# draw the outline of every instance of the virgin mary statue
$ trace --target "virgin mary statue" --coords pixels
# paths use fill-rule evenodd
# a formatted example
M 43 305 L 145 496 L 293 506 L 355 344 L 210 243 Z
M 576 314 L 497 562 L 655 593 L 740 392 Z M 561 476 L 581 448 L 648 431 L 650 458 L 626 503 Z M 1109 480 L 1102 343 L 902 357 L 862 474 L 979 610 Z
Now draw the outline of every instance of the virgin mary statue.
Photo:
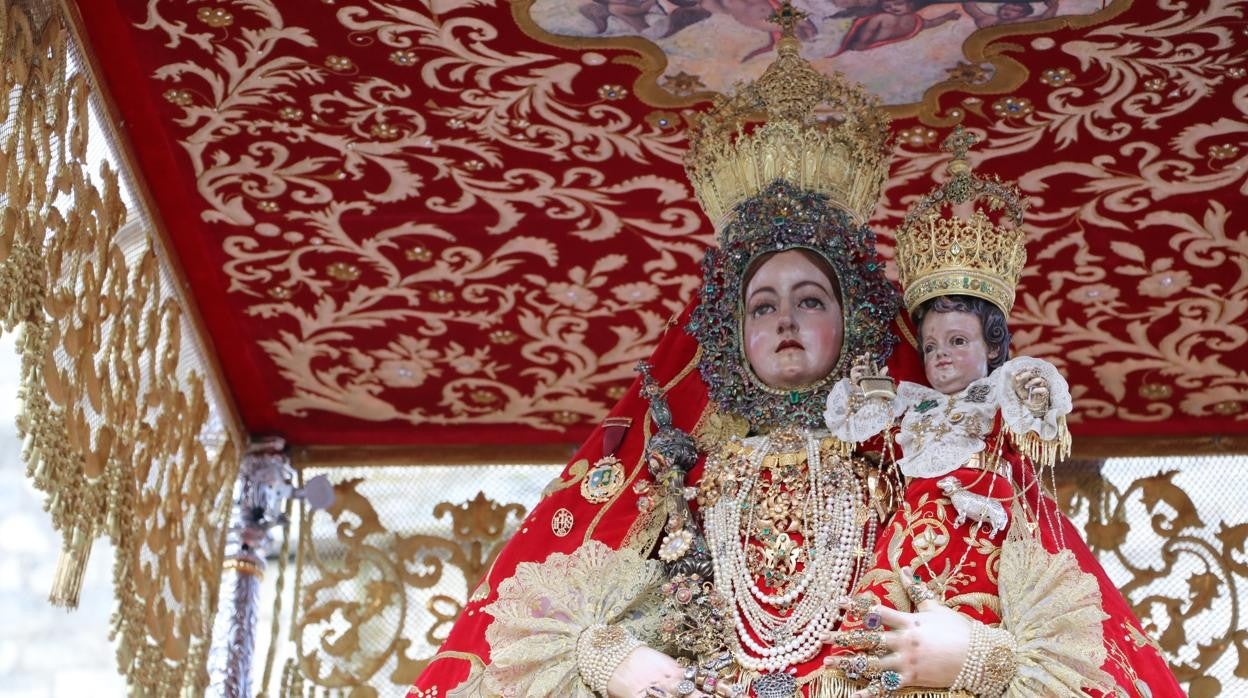
M 830 389 L 862 354 L 884 362 L 896 378 L 921 379 L 913 336 L 866 224 L 888 171 L 887 120 L 875 99 L 840 76 L 825 77 L 803 60 L 789 30 L 767 72 L 708 114 L 692 132 L 687 169 L 701 204 L 717 229 L 719 247 L 706 251 L 699 297 L 665 334 L 633 387 L 554 481 L 474 591 L 457 624 L 407 696 L 760 696 L 1180 696 L 1181 691 L 1158 651 L 1077 534 L 1044 493 L 1016 508 L 1009 531 L 960 551 L 960 577 L 925 580 L 908 567 L 934 544 L 900 519 L 933 521 L 956 537 L 969 525 L 937 490 L 913 501 L 894 467 L 897 446 L 887 435 L 853 445 L 834 438 L 823 421 Z M 1015 478 L 1018 491 L 1037 492 L 1027 456 L 1016 454 L 1003 478 Z M 927 582 L 975 590 L 943 601 Z

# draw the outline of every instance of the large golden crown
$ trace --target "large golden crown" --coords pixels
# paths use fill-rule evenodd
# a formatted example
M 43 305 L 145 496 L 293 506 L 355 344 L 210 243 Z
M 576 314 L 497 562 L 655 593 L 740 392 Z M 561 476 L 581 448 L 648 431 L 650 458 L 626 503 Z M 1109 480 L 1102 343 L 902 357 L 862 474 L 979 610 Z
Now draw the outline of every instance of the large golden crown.
M 839 73 L 825 76 L 799 55 L 800 43 L 794 36 L 794 28 L 806 15 L 785 2 L 771 17 L 783 30 L 777 48 L 778 56 L 757 80 L 737 88 L 735 96 L 717 99 L 716 105 L 691 127 L 689 150 L 685 159 L 686 171 L 704 210 L 717 229 L 722 229 L 734 206 L 780 179 L 801 188 L 826 194 L 834 205 L 846 211 L 858 223 L 865 223 L 873 211 L 888 170 L 889 152 L 886 147 L 889 119 L 874 96 Z M 764 123 L 748 131 L 747 124 Z
M 1025 235 L 1022 226 L 1026 205 L 1016 187 L 1003 183 L 995 177 L 981 178 L 974 175 L 965 154 L 976 138 L 959 126 L 944 142 L 944 149 L 954 155 L 947 169 L 951 177 L 919 201 L 909 212 L 896 233 L 896 258 L 905 306 L 911 314 L 922 302 L 937 296 L 959 294 L 979 297 L 994 303 L 1008 316 L 1014 302 L 1018 280 L 1026 262 Z M 969 218 L 960 217 L 954 207 L 969 203 L 975 208 Z M 980 201 L 987 204 L 988 212 L 979 206 Z

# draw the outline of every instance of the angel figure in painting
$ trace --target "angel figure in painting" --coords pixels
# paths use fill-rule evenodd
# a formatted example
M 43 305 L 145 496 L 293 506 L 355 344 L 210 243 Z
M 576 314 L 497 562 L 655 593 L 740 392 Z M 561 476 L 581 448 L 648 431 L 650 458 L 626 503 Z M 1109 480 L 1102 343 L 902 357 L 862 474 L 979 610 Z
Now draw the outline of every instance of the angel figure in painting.
M 1032 4 L 1028 2 L 1005 2 L 997 4 L 995 12 L 986 11 L 975 2 L 962 2 L 963 9 L 972 19 L 978 28 L 1043 20 L 1056 16 L 1059 6 L 1059 0 L 1044 0 L 1044 10 L 1037 15 Z
M 868 220 L 888 171 L 887 120 L 876 100 L 842 77 L 822 76 L 800 57 L 792 27 L 801 15 L 783 7 L 778 57 L 761 77 L 712 110 L 693 131 L 686 167 L 703 209 L 716 226 L 719 247 L 707 250 L 698 300 L 660 342 L 633 388 L 548 489 L 477 587 L 441 649 L 418 679 L 409 696 L 756 696 L 760 698 L 969 695 L 950 690 L 959 683 L 982 695 L 1040 696 L 1058 694 L 1141 695 L 1134 680 L 1145 681 L 1155 696 L 1177 694 L 1177 686 L 1155 649 L 1121 641 L 1119 634 L 1139 626 L 1090 554 L 1015 525 L 1002 536 L 1000 562 L 975 582 L 984 588 L 980 616 L 927 599 L 913 608 L 896 601 L 912 583 L 898 575 L 893 549 L 911 550 L 918 541 L 894 525 L 898 517 L 927 505 L 903 492 L 888 459 L 890 441 L 882 434 L 857 443 L 832 434 L 824 420 L 830 393 L 868 350 L 900 378 L 919 377 L 912 353 L 891 352 L 904 323 L 899 317 L 900 295 L 885 276 Z M 757 116 L 761 104 L 767 121 L 749 132 L 738 126 Z M 844 119 L 811 118 L 827 105 Z M 1112 658 L 1124 658 L 1129 675 Z
M 955 9 L 930 18 L 919 13 L 919 9 L 934 3 L 917 0 L 874 0 L 866 4 L 858 3 L 832 16 L 856 16 L 842 40 L 841 45 L 833 56 L 850 51 L 864 51 L 913 38 L 923 31 L 960 18 L 960 13 Z

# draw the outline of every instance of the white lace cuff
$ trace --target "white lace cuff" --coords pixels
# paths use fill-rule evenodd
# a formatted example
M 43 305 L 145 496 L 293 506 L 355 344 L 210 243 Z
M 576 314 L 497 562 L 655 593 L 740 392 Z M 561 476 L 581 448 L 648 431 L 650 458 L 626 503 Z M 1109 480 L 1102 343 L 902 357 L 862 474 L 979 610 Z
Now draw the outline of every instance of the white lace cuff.
M 1101 668 L 1107 656 L 1103 636 L 1102 623 L 1107 616 L 1102 609 L 1100 589 L 1096 578 L 1080 568 L 1073 554 L 1064 548 L 1053 555 L 1046 551 L 1041 542 L 1027 531 L 1026 516 L 1016 509 L 1007 539 L 1001 549 L 999 590 L 1002 614 L 1002 627 L 1014 636 L 1015 674 L 1004 695 L 1008 698 L 1038 698 L 1057 695 L 1084 695 L 1083 688 L 1092 688 L 1108 694 L 1114 685 L 1113 679 Z
M 1063 419 L 1072 411 L 1072 401 L 1068 383 L 1052 364 L 1044 360 L 1032 357 L 1019 357 L 1006 362 L 995 372 L 998 382 L 996 389 L 1000 399 L 1003 421 L 1010 430 L 1018 434 L 1035 433 L 1043 440 L 1052 441 L 1060 439 L 1065 428 Z M 1034 415 L 1013 391 L 1012 378 L 1022 372 L 1035 372 L 1047 382 L 1049 390 L 1049 409 L 1041 415 Z
M 631 549 L 614 550 L 597 541 L 589 541 L 570 554 L 554 553 L 541 563 L 519 563 L 513 576 L 499 583 L 498 598 L 484 610 L 495 618 L 485 631 L 491 650 L 491 664 L 486 668 L 485 683 L 490 691 L 501 693 L 505 687 L 525 696 L 593 696 L 592 688 L 582 680 L 577 658 L 577 646 L 586 630 L 603 625 L 617 626 L 630 636 L 651 637 L 656 615 L 641 612 L 652 602 L 663 575 L 659 562 L 644 559 Z
M 859 394 L 848 378 L 842 378 L 833 387 L 828 396 L 826 409 L 824 415 L 827 426 L 832 435 L 843 442 L 852 443 L 861 443 L 884 431 L 895 418 L 896 400 L 866 399 Z

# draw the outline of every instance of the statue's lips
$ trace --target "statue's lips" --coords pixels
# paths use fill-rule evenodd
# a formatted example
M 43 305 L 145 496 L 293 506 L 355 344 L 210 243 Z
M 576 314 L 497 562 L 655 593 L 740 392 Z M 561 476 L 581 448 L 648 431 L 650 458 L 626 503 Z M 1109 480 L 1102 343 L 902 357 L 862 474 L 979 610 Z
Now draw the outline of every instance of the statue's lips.
M 776 353 L 779 353 L 791 349 L 804 350 L 804 346 L 795 340 L 789 339 L 781 342 L 777 348 Z

